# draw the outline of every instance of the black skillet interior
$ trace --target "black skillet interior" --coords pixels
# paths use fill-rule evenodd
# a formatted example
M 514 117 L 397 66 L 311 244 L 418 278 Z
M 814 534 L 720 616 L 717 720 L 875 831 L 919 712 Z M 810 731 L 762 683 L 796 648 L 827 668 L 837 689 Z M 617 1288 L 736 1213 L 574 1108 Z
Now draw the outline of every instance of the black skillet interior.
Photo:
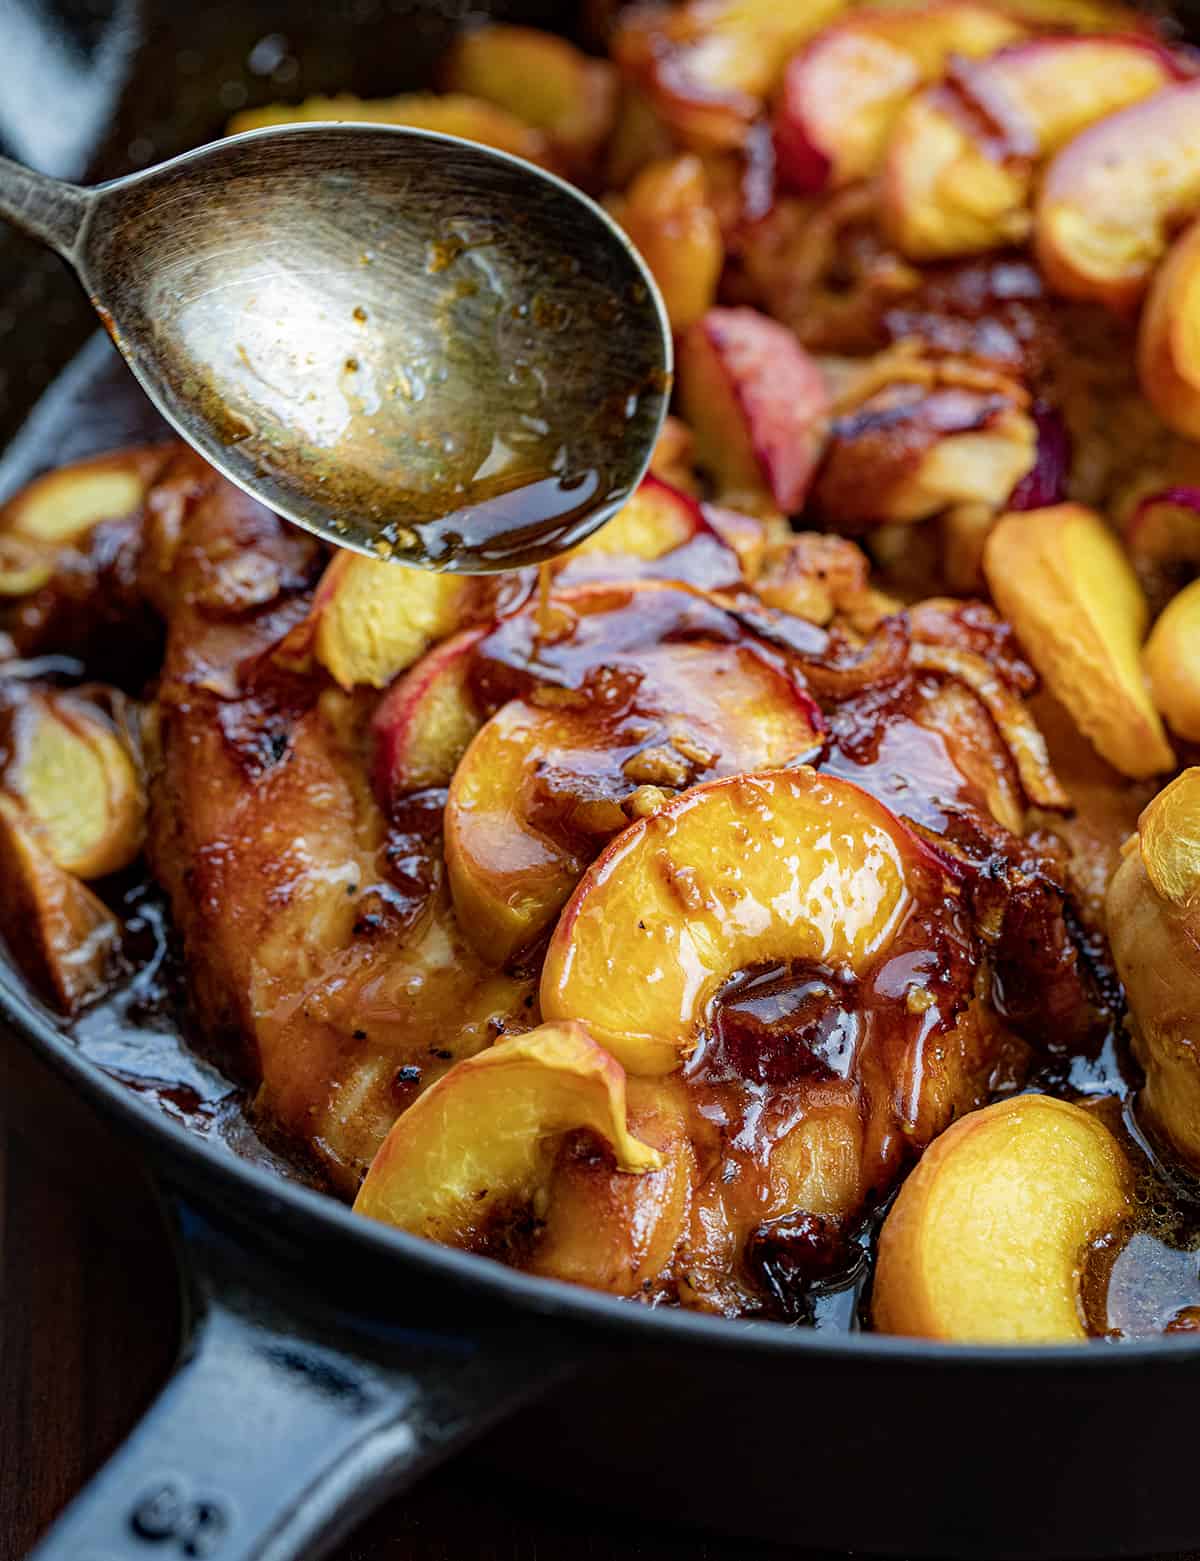
M 518 1471 L 625 1506 L 795 1543 L 946 1555 L 1106 1554 L 1177 1548 L 1200 1540 L 1190 1475 L 1192 1409 L 1200 1352 L 1186 1345 L 1011 1353 L 938 1349 L 871 1337 L 845 1339 L 644 1311 L 524 1277 L 368 1227 L 282 1173 L 245 1127 L 223 1081 L 151 1028 L 132 1057 L 98 1027 L 69 1043 L 9 971 L 0 967 L 0 1009 L 40 1054 L 141 1145 L 167 1185 L 190 1272 L 194 1328 L 181 1372 L 126 1448 L 53 1533 L 44 1555 L 122 1561 L 159 1542 L 178 1554 L 283 1560 L 330 1538 L 367 1505 L 530 1396 L 545 1395 L 494 1443 L 493 1455 Z M 452 0 L 221 0 L 183 5 L 163 0 L 139 18 L 123 0 L 5 0 L 0 11 L 0 141 L 8 152 L 64 176 L 108 177 L 211 137 L 238 106 L 333 89 L 380 95 L 421 85 L 456 26 L 480 9 Z M 93 328 L 92 316 L 57 261 L 0 232 L 0 444 L 8 441 Z M 44 467 L 156 432 L 157 424 L 106 343 L 96 339 L 61 378 L 0 465 L 0 493 Z M 158 1103 L 206 1132 L 207 1144 L 91 1064 L 144 1080 L 190 1067 L 192 1095 Z M 571 5 L 520 0 L 490 7 L 492 14 L 560 28 Z M 1151 1418 L 1154 1435 L 1121 1436 Z M 1105 1501 L 1088 1493 L 1103 1468 Z

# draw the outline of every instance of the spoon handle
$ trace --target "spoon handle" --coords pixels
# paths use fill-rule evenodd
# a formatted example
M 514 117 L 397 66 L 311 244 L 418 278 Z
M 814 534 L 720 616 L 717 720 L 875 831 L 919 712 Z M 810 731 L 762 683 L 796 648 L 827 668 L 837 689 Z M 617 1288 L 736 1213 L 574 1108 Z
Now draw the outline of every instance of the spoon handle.
M 90 206 L 90 191 L 36 172 L 0 156 L 0 214 L 32 237 L 43 242 L 71 261 L 75 260 L 77 242 Z

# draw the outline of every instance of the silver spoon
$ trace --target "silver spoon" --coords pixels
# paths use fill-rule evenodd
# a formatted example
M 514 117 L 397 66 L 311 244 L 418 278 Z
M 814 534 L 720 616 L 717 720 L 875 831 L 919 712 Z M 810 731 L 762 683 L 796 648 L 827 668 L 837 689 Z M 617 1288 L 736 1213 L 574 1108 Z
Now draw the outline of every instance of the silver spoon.
M 398 127 L 316 124 L 265 129 L 229 138 L 93 190 L 65 184 L 0 158 L 0 213 L 62 255 L 74 269 L 138 380 L 163 415 L 211 464 L 280 514 L 344 547 L 438 570 L 489 571 L 540 561 L 578 543 L 610 517 L 642 478 L 665 412 L 671 375 L 671 337 L 661 299 L 642 261 L 611 218 L 575 188 L 514 156 L 450 137 Z

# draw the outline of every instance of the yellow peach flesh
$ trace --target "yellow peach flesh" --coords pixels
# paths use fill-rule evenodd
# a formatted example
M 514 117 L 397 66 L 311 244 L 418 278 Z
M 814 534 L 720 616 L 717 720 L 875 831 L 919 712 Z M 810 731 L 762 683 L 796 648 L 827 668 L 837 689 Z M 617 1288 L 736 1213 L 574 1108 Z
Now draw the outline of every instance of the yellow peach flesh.
M 128 750 L 102 712 L 67 694 L 34 699 L 17 717 L 18 739 L 14 756 L 0 774 L 0 783 L 20 804 L 38 828 L 43 847 L 59 867 L 81 878 L 98 878 L 128 866 L 139 854 L 144 836 L 146 801 L 138 774 Z
M 644 258 L 659 286 L 674 331 L 686 330 L 714 304 L 725 255 L 719 220 L 709 200 L 708 183 L 702 162 L 695 156 L 685 156 L 662 162 L 654 162 L 640 172 L 616 210 L 620 222 Z
M 1095 300 L 1123 310 L 1136 304 L 1168 242 L 1171 228 L 1200 207 L 1200 81 L 1176 85 L 1095 125 L 1063 149 L 1047 169 L 1038 201 L 1035 222 L 1036 253 L 1041 268 L 1056 290 L 1072 298 Z
M 74 876 L 60 868 L 42 848 L 32 827 L 12 799 L 0 793 L 0 920 L 0 932 L 17 961 L 47 999 L 65 1013 L 73 1013 L 101 990 L 120 943 L 120 926 L 105 905 Z
M 486 101 L 550 136 L 555 142 L 571 152 L 585 154 L 594 149 L 610 129 L 615 115 L 616 85 L 613 69 L 607 62 L 589 58 L 564 39 L 537 29 L 502 24 L 462 32 L 452 47 L 444 69 L 445 84 L 451 92 Z
M 97 462 L 53 472 L 29 485 L 0 515 L 0 530 L 41 543 L 60 544 L 74 541 L 101 521 L 121 518 L 138 511 L 146 490 L 146 475 L 131 462 L 121 464 L 115 456 L 106 463 Z
M 582 1024 L 551 1025 L 499 1043 L 459 1064 L 425 1092 L 399 1118 L 379 1150 L 355 1201 L 355 1211 L 444 1244 L 470 1246 L 484 1241 L 490 1223 L 531 1202 L 551 1178 L 555 1142 L 567 1133 L 587 1129 L 611 1147 L 618 1170 L 632 1175 L 658 1170 L 661 1154 L 632 1136 L 627 1126 L 624 1073 L 616 1061 L 599 1047 Z
M 1175 734 L 1189 741 L 1200 741 L 1200 579 L 1191 583 L 1171 600 L 1156 621 L 1146 644 L 1143 659 L 1155 704 Z
M 1169 428 L 1187 439 L 1200 439 L 1200 221 L 1178 238 L 1155 275 L 1140 320 L 1138 342 L 1138 366 L 1142 392 Z
M 703 785 L 621 834 L 589 870 L 559 921 L 545 958 L 541 986 L 542 1012 L 548 1019 L 586 1018 L 594 1034 L 633 1074 L 667 1073 L 694 1049 L 709 1001 L 729 977 L 756 964 L 806 958 L 858 968 L 888 944 L 913 902 L 914 841 L 886 809 L 851 784 L 802 768 L 733 777 Z
M 1107 922 L 1114 963 L 1129 1001 L 1135 1052 L 1147 1076 L 1137 1107 L 1143 1120 L 1193 1172 L 1200 1172 L 1200 1054 L 1196 1015 L 1200 1015 L 1200 768 L 1188 768 L 1153 799 L 1140 816 L 1137 836 L 1112 877 L 1107 899 Z
M 410 94 L 387 99 L 365 100 L 348 95 L 310 98 L 297 105 L 272 105 L 239 113 L 230 120 L 226 133 L 233 134 L 269 126 L 312 121 L 366 123 L 406 126 L 456 136 L 545 165 L 553 162 L 544 136 L 522 120 L 489 103 L 461 94 L 434 95 Z
M 1174 78 L 1167 56 L 1136 38 L 1042 39 L 1005 49 L 964 71 L 965 93 L 1019 140 L 1021 157 L 999 160 L 977 139 L 974 124 L 946 88 L 931 88 L 911 103 L 899 120 L 887 157 L 883 217 L 895 243 L 913 259 L 931 259 L 976 253 L 1025 239 L 1031 228 L 1030 204 L 1036 160 L 1048 158 L 1098 120 L 1150 97 Z
M 329 564 L 315 594 L 311 613 L 316 658 L 345 690 L 360 685 L 383 689 L 419 658 L 431 644 L 457 628 L 472 585 L 463 577 L 442 575 L 342 552 Z
M 882 1332 L 968 1343 L 1044 1343 L 1082 1340 L 1087 1337 L 1079 1291 L 1089 1242 L 1117 1230 L 1130 1211 L 1131 1169 L 1115 1138 L 1098 1118 L 1076 1106 L 1045 1096 L 1020 1096 L 967 1115 L 936 1139 L 905 1183 L 881 1233 L 873 1297 L 873 1324 Z
M 625 823 L 620 800 L 633 794 L 643 779 L 635 768 L 645 744 L 630 745 L 618 727 L 611 731 L 587 718 L 517 700 L 505 706 L 479 731 L 455 773 L 445 809 L 445 856 L 456 912 L 465 931 L 483 958 L 502 965 L 546 930 L 568 898 L 589 858 L 537 825 L 535 791 L 537 774 L 544 768 L 577 778 L 579 794 L 586 799 L 596 777 L 608 782 L 595 805 L 601 816 L 565 821 L 602 841 Z M 648 720 L 657 727 L 653 747 L 667 746 L 688 781 L 692 775 L 683 754 L 694 750 L 708 754 L 710 775 L 772 767 L 809 752 L 817 739 L 807 711 L 781 676 L 742 646 L 682 644 L 653 648 L 631 659 L 641 675 Z
M 1173 767 L 1174 757 L 1143 677 L 1140 654 L 1148 616 L 1147 604 L 1128 559 L 1102 520 L 1081 505 L 1066 504 L 1003 516 L 986 539 L 983 567 L 991 593 L 1002 614 L 1009 619 L 1050 691 L 1071 712 L 1079 728 L 1114 767 L 1132 778 L 1145 778 Z

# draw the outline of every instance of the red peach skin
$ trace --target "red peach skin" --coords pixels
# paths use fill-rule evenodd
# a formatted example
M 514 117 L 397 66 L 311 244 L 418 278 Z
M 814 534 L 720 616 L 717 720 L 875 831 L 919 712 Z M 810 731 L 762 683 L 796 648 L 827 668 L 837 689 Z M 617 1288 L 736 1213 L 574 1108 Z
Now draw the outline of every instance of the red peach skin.
M 724 498 L 768 500 L 787 514 L 800 510 L 814 473 L 827 426 L 829 396 L 821 370 L 786 327 L 749 308 L 709 310 L 685 335 L 680 353 L 680 389 L 685 415 L 695 430 L 698 459 L 717 479 Z
M 1035 242 L 1038 261 L 1051 286 L 1067 297 L 1101 302 L 1118 311 L 1131 310 L 1141 298 L 1175 228 L 1200 209 L 1200 80 L 1170 87 L 1148 101 L 1112 115 L 1077 138 L 1054 159 L 1046 173 L 1036 211 Z
M 789 62 L 774 123 L 779 176 L 785 185 L 807 194 L 872 176 L 882 161 L 889 132 L 905 102 L 921 85 L 941 75 L 949 56 L 982 57 L 1025 34 L 1018 21 L 981 5 L 949 1 L 919 10 L 862 12 L 825 30 Z

